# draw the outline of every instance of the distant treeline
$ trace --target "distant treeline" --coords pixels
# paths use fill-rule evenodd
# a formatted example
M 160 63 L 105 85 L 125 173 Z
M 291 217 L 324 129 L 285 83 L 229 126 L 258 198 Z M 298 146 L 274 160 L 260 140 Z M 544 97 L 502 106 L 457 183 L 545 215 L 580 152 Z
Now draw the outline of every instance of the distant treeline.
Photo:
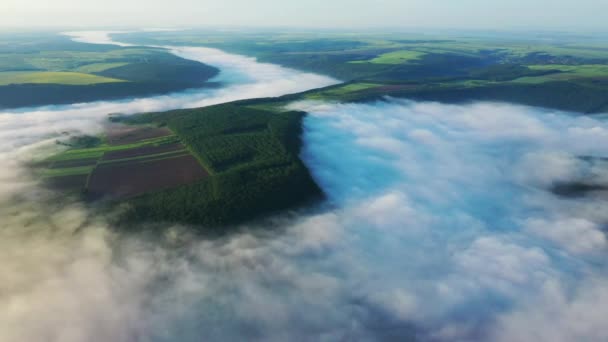
M 502 84 L 489 86 L 449 89 L 433 89 L 410 92 L 397 92 L 389 95 L 417 100 L 423 100 L 438 101 L 450 103 L 458 103 L 466 101 L 499 101 L 569 111 L 591 114 L 608 112 L 608 95 L 607 88 L 591 87 L 569 82 L 549 82 L 541 84 Z

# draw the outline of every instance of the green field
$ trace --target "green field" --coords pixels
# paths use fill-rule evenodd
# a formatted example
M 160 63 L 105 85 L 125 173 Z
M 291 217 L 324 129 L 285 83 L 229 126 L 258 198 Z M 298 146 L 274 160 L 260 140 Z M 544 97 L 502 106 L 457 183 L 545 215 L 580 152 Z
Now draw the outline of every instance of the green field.
M 97 73 L 105 71 L 109 69 L 111 69 L 124 66 L 129 64 L 130 63 L 122 62 L 119 62 L 115 63 L 95 63 L 89 64 L 76 68 L 75 71 L 85 73 Z
M 53 84 L 76 85 L 86 85 L 104 83 L 126 82 L 124 80 L 77 72 L 36 72 L 23 71 L 19 72 L 0 72 L 0 86 L 12 84 Z
M 353 61 L 349 63 L 364 63 L 383 64 L 396 65 L 410 62 L 415 61 L 421 59 L 426 53 L 422 52 L 407 50 L 399 51 L 385 53 L 380 55 L 370 60 L 366 61 Z
M 94 167 L 92 166 L 85 166 L 83 167 L 78 167 L 51 169 L 45 169 L 40 172 L 40 176 L 47 178 L 60 177 L 78 175 L 88 175 L 93 171 Z
M 306 99 L 317 100 L 329 100 L 342 99 L 354 93 L 360 92 L 368 90 L 382 86 L 383 84 L 363 82 L 358 83 L 351 83 L 335 86 L 328 89 L 318 91 L 305 95 Z
M 117 145 L 111 145 L 107 143 L 103 143 L 97 146 L 88 148 L 73 148 L 49 158 L 48 161 L 61 161 L 79 159 L 97 158 L 108 152 L 119 151 L 148 146 L 155 146 L 178 142 L 179 138 L 174 135 L 170 135 L 156 138 L 148 139 L 132 143 Z

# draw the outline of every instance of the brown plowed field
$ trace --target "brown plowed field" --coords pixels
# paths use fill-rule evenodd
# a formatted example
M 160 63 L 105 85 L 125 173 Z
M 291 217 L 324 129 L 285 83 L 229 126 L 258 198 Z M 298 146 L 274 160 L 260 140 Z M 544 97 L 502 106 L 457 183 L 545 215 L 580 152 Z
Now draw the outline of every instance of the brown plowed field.
M 209 176 L 206 171 L 192 155 L 177 157 L 148 162 L 141 162 L 135 161 L 118 165 L 114 164 L 107 164 L 99 165 L 93 172 L 89 180 L 88 195 L 90 199 L 110 198 L 115 199 L 132 197 L 148 192 L 160 190 L 194 182 Z
M 75 191 L 82 190 L 85 185 L 88 175 L 73 175 L 69 176 L 64 176 L 48 178 L 47 183 L 51 188 L 63 190 Z
M 82 159 L 68 160 L 56 161 L 51 164 L 50 168 L 54 169 L 57 168 L 67 168 L 78 167 L 87 166 L 91 165 L 91 166 L 96 164 L 98 159 L 96 158 L 91 158 L 87 159 Z
M 172 132 L 167 128 L 145 127 L 134 127 L 122 125 L 113 125 L 108 129 L 107 134 L 108 143 L 111 145 L 120 145 L 140 142 L 142 140 L 162 137 L 172 135 Z
M 106 152 L 103 157 L 102 160 L 106 161 L 109 160 L 121 159 L 137 157 L 150 155 L 151 156 L 157 154 L 176 151 L 183 150 L 185 147 L 181 144 L 176 143 L 172 144 L 168 144 L 156 146 L 146 146 L 142 147 L 116 151 Z

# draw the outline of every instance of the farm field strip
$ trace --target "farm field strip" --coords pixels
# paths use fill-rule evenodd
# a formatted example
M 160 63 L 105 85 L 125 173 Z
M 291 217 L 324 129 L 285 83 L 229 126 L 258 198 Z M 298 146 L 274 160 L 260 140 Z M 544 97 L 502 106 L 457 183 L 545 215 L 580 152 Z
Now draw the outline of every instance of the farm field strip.
M 97 165 L 115 164 L 129 162 L 144 162 L 152 160 L 166 159 L 184 155 L 188 155 L 190 153 L 185 149 L 180 150 L 161 153 L 153 154 L 149 154 L 140 156 L 125 158 L 104 160 L 100 160 Z
M 116 62 L 112 63 L 95 63 L 89 64 L 79 67 L 73 71 L 79 72 L 86 73 L 97 73 L 105 71 L 111 69 L 128 65 L 130 63 L 120 62 Z
M 107 137 L 107 141 L 109 145 L 119 145 L 124 146 L 130 144 L 144 144 L 147 142 L 151 142 L 157 139 L 161 142 L 163 138 L 169 139 L 168 138 L 175 135 L 168 128 L 148 127 L 123 127 L 121 128 L 111 127 L 108 132 Z
M 77 149 L 69 150 L 62 153 L 49 159 L 49 161 L 59 161 L 74 160 L 90 158 L 101 158 L 106 153 L 116 151 L 122 151 L 149 146 L 158 146 L 166 144 L 176 143 L 179 139 L 175 136 L 165 136 L 163 137 L 150 139 L 122 145 L 110 145 L 104 144 L 98 147 Z
M 182 144 L 178 143 L 166 143 L 168 144 L 152 145 L 148 145 L 140 147 L 127 149 L 118 150 L 114 150 L 106 152 L 103 156 L 102 161 L 108 161 L 113 160 L 130 158 L 142 156 L 152 155 L 183 150 L 185 150 L 185 148 Z
M 7 72 L 0 72 L 0 86 L 15 84 L 54 84 L 77 85 L 86 85 L 106 83 L 128 82 L 124 80 L 79 72 L 57 72 L 23 71 L 9 71 Z
M 82 190 L 84 183 L 85 185 L 89 176 L 88 174 L 82 174 L 80 175 L 76 175 L 58 176 L 50 177 L 45 179 L 46 183 L 52 188 L 60 190 L 74 191 L 78 191 Z
M 314 93 L 308 94 L 306 96 L 307 99 L 316 100 L 321 100 L 325 99 L 329 97 L 337 97 L 345 95 L 351 93 L 368 90 L 380 87 L 384 84 L 376 83 L 362 82 L 357 82 L 329 89 Z
M 66 168 L 46 169 L 41 172 L 41 176 L 44 178 L 49 178 L 65 176 L 76 175 L 84 175 L 88 174 L 93 170 L 95 166 L 91 166 L 71 167 Z
M 362 63 L 383 64 L 392 64 L 396 65 L 410 62 L 418 60 L 426 54 L 425 52 L 422 52 L 410 50 L 404 50 L 400 51 L 397 51 L 385 53 L 378 56 L 372 59 L 364 61 L 352 61 L 348 63 L 360 64 Z
M 99 158 L 90 158 L 86 159 L 81 159 L 63 160 L 52 162 L 49 166 L 50 169 L 57 169 L 74 167 L 93 166 L 97 163 L 98 159 Z

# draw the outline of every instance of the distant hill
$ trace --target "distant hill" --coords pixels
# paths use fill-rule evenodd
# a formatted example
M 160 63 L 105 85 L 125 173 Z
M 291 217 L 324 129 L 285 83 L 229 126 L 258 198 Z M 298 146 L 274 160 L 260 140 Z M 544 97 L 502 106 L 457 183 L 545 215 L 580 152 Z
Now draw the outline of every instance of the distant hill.
M 66 104 L 147 96 L 163 94 L 193 88 L 218 86 L 208 81 L 219 73 L 218 68 L 178 57 L 162 49 L 135 47 L 123 47 L 77 43 L 60 36 L 26 36 L 11 37 L 11 45 L 0 42 L 0 109 L 5 108 L 25 107 L 56 104 Z

